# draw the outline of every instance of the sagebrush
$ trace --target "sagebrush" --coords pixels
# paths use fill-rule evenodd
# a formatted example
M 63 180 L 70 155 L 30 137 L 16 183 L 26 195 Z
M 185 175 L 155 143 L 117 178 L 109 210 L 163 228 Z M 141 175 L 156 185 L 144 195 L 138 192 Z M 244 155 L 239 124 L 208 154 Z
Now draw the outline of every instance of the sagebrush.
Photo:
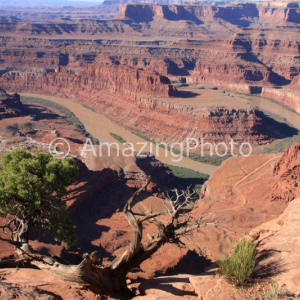
M 257 260 L 256 258 L 257 252 L 255 243 L 247 240 L 248 239 L 243 238 L 233 249 L 231 256 L 228 259 L 219 261 L 217 263 L 220 269 L 220 274 L 223 275 L 228 282 L 237 286 L 243 286 L 251 281 L 254 275 L 254 272 L 257 264 Z

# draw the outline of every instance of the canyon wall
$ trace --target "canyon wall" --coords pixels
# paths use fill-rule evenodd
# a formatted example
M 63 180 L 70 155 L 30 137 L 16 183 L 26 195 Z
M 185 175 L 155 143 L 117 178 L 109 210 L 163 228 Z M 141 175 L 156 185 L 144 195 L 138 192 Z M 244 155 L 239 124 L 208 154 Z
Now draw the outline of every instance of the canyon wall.
M 300 74 L 299 48 L 298 41 L 300 37 L 299 30 L 291 28 L 244 28 L 231 37 L 209 41 L 185 39 L 180 40 L 164 39 L 143 41 L 139 40 L 113 39 L 115 37 L 90 40 L 85 38 L 73 40 L 54 39 L 51 35 L 46 39 L 36 34 L 31 37 L 16 37 L 4 36 L 0 37 L 0 57 L 1 67 L 0 74 L 14 70 L 25 72 L 37 72 L 52 71 L 59 66 L 64 66 L 76 74 L 81 74 L 86 67 L 91 64 L 128 65 L 135 68 L 140 68 L 148 70 L 154 70 L 161 74 L 174 77 L 178 76 L 187 78 L 188 83 L 207 83 L 216 85 L 221 88 L 249 93 L 253 90 L 252 86 L 286 86 L 296 77 Z M 171 21 L 176 24 L 175 29 L 181 26 L 179 21 Z M 30 48 L 25 46 L 30 43 Z M 191 33 L 194 29 L 189 29 Z
M 268 87 L 264 87 L 263 86 L 261 95 L 263 97 L 275 100 L 291 108 L 297 112 L 300 113 L 300 94 L 288 89 L 272 88 Z
M 209 4 L 203 4 L 199 5 L 187 4 L 182 5 L 170 4 L 166 5 L 150 4 L 120 4 L 119 10 L 119 14 L 114 19 L 130 19 L 137 23 L 141 22 L 162 21 L 177 21 L 181 20 L 198 22 L 209 21 L 214 21 L 214 7 Z
M 209 111 L 203 108 L 195 108 L 180 104 L 170 103 L 169 99 L 163 100 L 164 97 L 168 97 L 175 94 L 176 90 L 169 82 L 167 78 L 150 71 L 133 69 L 127 66 L 94 66 L 90 66 L 80 75 L 72 74 L 63 67 L 54 72 L 40 74 L 30 73 L 7 72 L 0 77 L 0 85 L 10 90 L 26 91 L 44 94 L 56 95 L 69 98 L 94 108 L 114 121 L 131 130 L 143 133 L 160 141 L 173 142 L 182 142 L 189 137 L 199 139 L 203 138 L 207 141 L 216 142 L 230 142 L 231 138 L 238 142 L 250 141 L 255 145 L 269 142 L 275 138 L 274 133 L 268 131 L 265 126 L 256 109 L 243 110 L 227 109 L 216 109 Z M 152 99 L 159 96 L 162 100 Z
M 297 40 L 299 40 L 299 31 L 291 29 L 279 29 L 245 28 L 230 38 L 219 41 L 205 42 L 205 51 L 201 52 L 196 62 L 192 75 L 195 83 L 211 83 L 227 89 L 231 89 L 242 92 L 247 92 L 252 85 L 262 86 L 265 85 L 288 85 L 294 77 L 298 75 L 300 71 L 299 56 L 299 46 Z
M 206 3 L 189 4 L 185 3 L 183 5 L 173 4 L 166 5 L 130 3 L 131 4 L 120 4 L 119 14 L 114 19 L 106 20 L 98 20 L 102 17 L 106 18 L 113 15 L 107 11 L 107 5 L 97 6 L 87 9 L 83 13 L 75 9 L 56 11 L 56 19 L 50 11 L 47 15 L 43 10 L 36 12 L 36 18 L 28 16 L 34 13 L 30 11 L 26 14 L 21 10 L 14 10 L 3 11 L 4 15 L 25 18 L 27 22 L 17 19 L 3 18 L 0 27 L 1 34 L 8 36 L 14 35 L 25 36 L 61 36 L 77 36 L 84 35 L 93 38 L 120 36 L 151 36 L 156 37 L 160 36 L 187 37 L 207 40 L 228 37 L 243 27 L 270 26 L 295 26 L 299 23 L 300 9 L 296 7 L 274 7 L 263 4 L 249 3 L 244 3 L 224 5 L 214 5 Z
M 163 6 L 163 16 L 167 19 L 174 20 L 174 16 L 182 20 L 191 19 L 187 13 L 202 20 L 220 19 L 224 21 L 228 21 L 241 26 L 248 26 L 259 19 L 260 23 L 273 23 L 278 24 L 293 23 L 298 21 L 297 17 L 299 13 L 299 3 L 293 1 L 289 2 L 277 1 L 263 1 L 248 3 L 238 3 L 234 1 L 207 1 L 212 3 L 194 2 L 186 2 L 182 0 L 106 0 L 100 5 L 88 6 L 83 9 L 73 6 L 52 7 L 54 6 L 40 7 L 37 12 L 33 7 L 24 7 L 27 5 L 21 5 L 17 8 L 6 5 L 1 9 L 0 13 L 2 17 L 0 20 L 5 21 L 8 17 L 12 16 L 15 22 L 19 22 L 19 19 L 36 22 L 55 21 L 62 20 L 66 21 L 70 20 L 87 19 L 108 19 L 118 14 L 119 10 L 119 16 L 130 15 L 130 9 L 139 5 Z M 119 5 L 125 6 L 129 6 L 128 11 L 123 12 Z
M 168 97 L 176 94 L 176 90 L 167 77 L 160 75 L 153 71 L 134 69 L 128 66 L 117 66 L 95 65 L 91 65 L 79 75 L 74 74 L 63 67 L 59 67 L 55 72 L 45 73 L 15 72 L 10 72 L 6 73 L 1 76 L 1 82 L 6 86 L 10 86 L 10 83 L 19 90 L 23 90 L 27 88 L 38 90 L 44 90 L 56 88 L 58 93 L 63 92 L 72 95 L 76 89 L 83 91 L 92 91 L 96 92 L 107 91 L 111 93 L 120 93 L 126 96 L 133 97 L 139 94 L 156 96 L 161 97 Z
M 136 3 L 130 4 L 120 4 L 119 14 L 116 17 L 116 19 L 130 19 L 137 23 L 141 22 L 162 21 L 174 21 L 179 20 L 192 21 L 201 23 L 206 22 L 227 22 L 231 24 L 246 27 L 256 24 L 282 25 L 299 23 L 299 19 L 300 11 L 299 7 L 273 7 L 265 3 L 242 3 L 222 5 L 214 5 L 206 3 L 189 4 L 185 3 L 182 5 L 170 4 L 166 5 L 152 4 L 140 4 Z
M 273 187 L 272 200 L 275 201 L 282 201 L 289 202 L 300 196 L 300 144 L 294 144 L 290 147 L 286 149 L 281 158 L 276 164 L 273 171 L 273 176 L 277 179 Z

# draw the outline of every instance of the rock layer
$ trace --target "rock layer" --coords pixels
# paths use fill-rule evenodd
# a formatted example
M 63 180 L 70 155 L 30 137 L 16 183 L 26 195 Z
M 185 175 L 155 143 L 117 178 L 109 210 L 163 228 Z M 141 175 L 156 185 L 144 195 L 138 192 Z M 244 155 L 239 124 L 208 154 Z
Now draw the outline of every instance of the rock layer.
M 279 287 L 285 286 L 289 293 L 296 295 L 299 295 L 300 291 L 300 280 L 299 275 L 300 269 L 299 258 L 299 252 L 298 250 L 300 246 L 299 232 L 300 228 L 299 216 L 300 212 L 300 198 L 299 198 L 292 201 L 280 217 L 272 221 L 265 223 L 251 231 L 250 235 L 255 239 L 259 246 L 259 251 L 263 251 L 267 254 L 265 259 L 260 262 L 260 266 L 266 270 L 270 271 L 273 281 L 277 283 Z
M 282 158 L 278 161 L 274 167 L 273 176 L 277 179 L 273 189 L 272 199 L 276 201 L 284 201 L 289 202 L 296 198 L 300 197 L 300 143 L 294 144 L 290 147 L 283 153 Z
M 198 23 L 217 21 L 221 22 L 221 21 L 236 25 L 247 27 L 258 23 L 263 24 L 276 25 L 297 24 L 300 11 L 299 6 L 289 7 L 273 7 L 268 3 L 242 3 L 223 5 L 212 5 L 207 3 L 178 5 L 174 4 L 165 5 L 153 4 L 135 4 L 121 4 L 120 7 L 119 14 L 115 17 L 118 19 L 130 19 L 137 23 L 141 22 L 164 21 L 175 21 L 179 20 L 192 21 Z
M 300 113 L 300 94 L 286 88 L 280 89 L 282 88 L 276 88 L 264 87 L 261 94 L 262 96 L 263 97 L 275 100 L 293 109 L 297 112 Z
M 98 39 L 93 36 L 93 40 L 87 39 L 88 33 L 83 32 L 77 39 L 69 39 L 65 32 L 59 39 L 55 39 L 50 30 L 47 38 L 41 36 L 37 33 L 33 33 L 33 37 L 26 37 L 25 31 L 12 36 L 14 29 L 9 30 L 9 36 L 0 36 L 0 51 L 2 68 L 0 74 L 14 70 L 18 72 L 32 72 L 36 73 L 53 71 L 60 66 L 64 66 L 76 74 L 81 74 L 88 65 L 104 63 L 111 65 L 128 65 L 135 68 L 142 68 L 146 70 L 155 70 L 161 74 L 171 76 L 177 81 L 179 77 L 186 77 L 187 83 L 206 83 L 213 84 L 226 89 L 249 93 L 260 93 L 262 85 L 273 86 L 284 86 L 293 81 L 289 88 L 297 92 L 296 78 L 300 70 L 298 42 L 299 38 L 299 30 L 287 27 L 279 28 L 245 28 L 231 31 L 229 36 L 218 37 L 215 32 L 210 34 L 215 40 L 206 40 L 210 37 L 199 40 L 189 39 L 181 40 L 171 39 L 172 33 L 162 29 L 166 37 L 157 38 L 153 40 L 141 41 L 141 37 L 145 23 L 137 23 L 133 28 L 137 27 L 141 30 L 136 40 L 128 39 L 125 31 L 119 30 L 120 37 L 104 36 Z M 175 30 L 182 25 L 182 21 L 175 20 L 167 22 Z M 198 32 L 195 28 L 189 28 L 185 30 L 191 33 Z M 162 21 L 152 21 L 158 26 Z
M 169 143 L 178 142 L 186 142 L 186 138 L 194 138 L 200 141 L 202 137 L 207 142 L 222 142 L 229 143 L 231 138 L 237 142 L 251 141 L 254 145 L 270 142 L 275 136 L 266 130 L 262 120 L 259 116 L 256 109 L 238 109 L 217 109 L 210 111 L 201 108 L 196 108 L 184 105 L 170 103 L 166 100 L 153 99 L 153 97 L 167 97 L 177 92 L 168 79 L 153 72 L 133 69 L 127 66 L 91 66 L 79 75 L 73 74 L 64 68 L 60 68 L 55 72 L 41 74 L 10 72 L 3 74 L 0 78 L 0 84 L 10 90 L 26 91 L 56 95 L 67 97 L 92 107 L 118 123 L 131 130 L 141 132 L 157 140 Z
M 296 42 L 299 36 L 299 31 L 294 29 L 254 28 L 244 28 L 242 31 L 229 38 L 222 41 L 208 42 L 205 43 L 205 49 L 196 62 L 193 74 L 194 81 L 198 83 L 207 83 L 214 84 L 227 89 L 235 90 L 241 92 L 251 92 L 251 86 L 276 85 L 286 85 L 290 83 L 293 78 L 299 74 L 300 66 L 297 58 L 299 54 L 298 43 Z M 255 93 L 261 92 L 258 89 Z
M 72 94 L 72 91 L 78 90 L 95 91 L 95 92 L 108 91 L 112 93 L 120 93 L 126 96 L 135 96 L 138 94 L 149 95 L 161 97 L 167 97 L 176 94 L 176 90 L 167 77 L 162 76 L 153 71 L 138 70 L 127 66 L 120 66 L 92 65 L 88 67 L 79 75 L 74 74 L 63 67 L 59 67 L 55 72 L 45 73 L 35 73 L 9 72 L 1 76 L 1 84 L 11 87 L 15 85 L 21 90 L 29 89 L 44 90 L 56 88 L 58 93 L 63 92 Z

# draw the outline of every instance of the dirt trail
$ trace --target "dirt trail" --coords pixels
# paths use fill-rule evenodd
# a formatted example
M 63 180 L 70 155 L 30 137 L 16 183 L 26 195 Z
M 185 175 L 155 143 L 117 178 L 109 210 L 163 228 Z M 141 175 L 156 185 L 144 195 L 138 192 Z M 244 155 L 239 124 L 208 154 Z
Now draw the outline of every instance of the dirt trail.
M 246 204 L 247 200 L 245 196 L 243 194 L 238 188 L 238 184 L 239 185 L 248 178 L 255 173 L 261 169 L 272 161 L 280 158 L 281 156 L 282 155 L 277 155 L 277 156 L 272 158 L 268 160 L 258 167 L 246 175 L 241 179 L 237 182 L 235 183 L 234 188 L 238 195 L 240 195 L 242 199 L 242 204 L 239 205 L 235 207 L 228 208 L 215 211 L 213 212 L 215 213 L 219 212 L 237 210 L 241 208 Z

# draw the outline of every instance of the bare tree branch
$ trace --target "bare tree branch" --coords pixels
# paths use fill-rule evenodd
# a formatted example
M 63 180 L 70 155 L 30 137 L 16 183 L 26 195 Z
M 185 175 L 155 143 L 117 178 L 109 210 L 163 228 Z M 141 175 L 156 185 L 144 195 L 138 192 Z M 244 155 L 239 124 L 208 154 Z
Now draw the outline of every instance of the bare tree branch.
M 208 218 L 210 207 L 202 213 L 200 217 L 196 220 L 193 216 L 192 212 L 185 213 L 187 205 L 193 203 L 196 199 L 196 193 L 188 188 L 186 191 L 172 190 L 172 195 L 168 194 L 162 201 L 166 209 L 161 211 L 153 212 L 151 206 L 149 211 L 141 214 L 132 212 L 133 203 L 140 194 L 150 184 L 151 178 L 150 176 L 146 183 L 140 189 L 135 192 L 125 205 L 123 210 L 127 220 L 133 231 L 133 236 L 129 244 L 121 256 L 115 259 L 111 264 L 103 265 L 103 257 L 104 249 L 99 245 L 102 252 L 99 257 L 96 252 L 89 254 L 85 254 L 82 262 L 78 265 L 64 265 L 60 263 L 53 258 L 42 255 L 32 251 L 28 244 L 22 243 L 22 246 L 18 245 L 16 251 L 19 256 L 15 262 L 28 261 L 42 269 L 51 273 L 64 280 L 70 281 L 89 286 L 93 290 L 100 293 L 109 293 L 113 291 L 123 292 L 127 289 L 126 280 L 126 276 L 129 271 L 137 267 L 143 262 L 149 258 L 166 243 L 175 243 L 180 247 L 187 247 L 179 238 L 195 229 L 204 227 L 209 225 L 217 227 L 217 223 L 215 223 Z M 0 228 L 10 230 L 12 234 L 21 232 L 24 225 L 19 221 L 18 216 L 15 219 L 8 222 Z M 157 227 L 155 234 L 147 234 L 149 241 L 142 245 L 143 230 L 143 226 L 146 221 Z M 43 218 L 46 212 L 39 219 L 39 224 L 43 224 Z M 18 221 L 13 225 L 18 228 L 10 228 L 14 221 Z M 166 218 L 160 218 L 164 214 Z
M 129 261 L 132 256 L 137 252 L 140 246 L 142 238 L 142 233 L 143 229 L 142 226 L 142 222 L 146 220 L 147 218 L 148 217 L 144 217 L 143 221 L 140 222 L 136 220 L 134 214 L 131 209 L 131 206 L 134 201 L 138 196 L 149 184 L 151 180 L 151 176 L 150 175 L 147 181 L 144 186 L 143 186 L 137 191 L 134 194 L 126 203 L 123 211 L 124 211 L 126 217 L 134 232 L 134 235 L 127 249 L 120 258 L 117 259 L 112 262 L 111 267 L 112 269 L 116 269 L 118 267 L 123 263 Z

